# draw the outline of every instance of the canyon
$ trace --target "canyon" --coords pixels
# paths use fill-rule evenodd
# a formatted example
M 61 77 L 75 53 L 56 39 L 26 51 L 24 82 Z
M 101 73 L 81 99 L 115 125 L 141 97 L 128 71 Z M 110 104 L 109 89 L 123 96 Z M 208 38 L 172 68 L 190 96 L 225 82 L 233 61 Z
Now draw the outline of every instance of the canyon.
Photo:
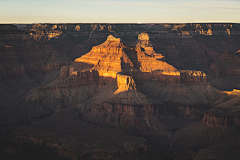
M 65 160 L 98 159 L 153 159 L 176 160 L 186 159 L 193 160 L 218 159 L 240 159 L 240 141 L 239 133 L 240 115 L 240 25 L 232 23 L 203 23 L 199 24 L 30 24 L 22 25 L 0 24 L 0 105 L 0 159 L 61 159 Z

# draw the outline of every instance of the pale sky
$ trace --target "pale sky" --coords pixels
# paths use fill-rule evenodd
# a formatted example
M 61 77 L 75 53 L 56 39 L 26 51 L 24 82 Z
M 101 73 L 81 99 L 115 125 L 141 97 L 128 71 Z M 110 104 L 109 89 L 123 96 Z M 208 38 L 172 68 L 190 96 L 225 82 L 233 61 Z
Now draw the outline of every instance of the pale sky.
M 229 22 L 240 23 L 240 0 L 199 0 L 201 1 L 193 0 L 0 0 L 0 23 L 139 23 L 137 22 L 146 23 L 185 23 L 208 22 Z

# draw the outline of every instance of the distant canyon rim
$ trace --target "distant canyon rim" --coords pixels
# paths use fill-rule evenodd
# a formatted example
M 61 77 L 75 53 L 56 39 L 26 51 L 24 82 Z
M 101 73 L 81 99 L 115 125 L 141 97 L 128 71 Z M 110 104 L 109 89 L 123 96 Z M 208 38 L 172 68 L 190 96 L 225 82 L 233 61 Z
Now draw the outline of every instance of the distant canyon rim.
M 234 23 L 143 24 L 0 24 L 0 158 L 15 160 L 23 159 L 52 160 L 90 160 L 94 159 L 135 160 L 227 160 L 240 160 L 240 24 Z

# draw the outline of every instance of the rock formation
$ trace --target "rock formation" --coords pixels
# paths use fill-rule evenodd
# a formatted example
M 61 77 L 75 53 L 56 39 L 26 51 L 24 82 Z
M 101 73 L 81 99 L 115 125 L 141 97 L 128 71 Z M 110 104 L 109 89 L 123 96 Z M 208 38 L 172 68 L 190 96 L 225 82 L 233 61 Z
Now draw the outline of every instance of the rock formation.
M 39 88 L 25 98 L 23 102 L 18 105 L 23 106 L 25 105 L 29 113 L 29 118 L 42 115 L 50 114 L 59 110 L 75 106 L 79 111 L 83 120 L 104 125 L 110 125 L 128 130 L 130 132 L 133 130 L 135 123 L 130 123 L 127 126 L 129 120 L 143 124 L 139 128 L 144 135 L 148 129 L 164 134 L 169 134 L 170 129 L 177 129 L 184 124 L 184 121 L 178 119 L 175 105 L 168 107 L 160 101 L 178 103 L 181 105 L 192 105 L 201 104 L 210 105 L 211 102 L 219 98 L 222 95 L 207 82 L 206 74 L 202 71 L 178 70 L 166 62 L 162 59 L 156 58 L 157 53 L 152 49 L 152 53 L 148 52 L 141 48 L 149 47 L 150 43 L 148 34 L 144 33 L 139 35 L 139 41 L 135 47 L 130 47 L 124 44 L 120 38 L 116 38 L 110 35 L 105 42 L 92 48 L 90 52 L 76 59 L 74 63 L 68 66 L 61 67 L 59 78 L 46 86 Z M 149 121 L 158 121 L 158 125 L 150 124 Z M 30 109 L 32 104 L 37 104 L 35 109 Z M 175 123 L 160 122 L 165 119 Z M 116 118 L 123 114 L 123 116 L 117 120 Z M 204 115 L 202 111 L 198 116 Z M 176 113 L 174 116 L 169 111 Z M 151 114 L 151 119 L 147 118 Z M 108 121 L 109 118 L 114 120 Z M 168 116 L 163 115 L 168 113 Z
M 125 63 L 131 67 L 133 67 L 133 65 L 132 63 L 128 64 L 130 61 L 126 54 L 125 54 L 124 50 L 128 49 L 127 48 L 121 41 L 120 38 L 116 38 L 111 35 L 109 35 L 106 41 L 102 44 L 98 46 L 94 47 L 93 47 L 91 51 L 85 55 L 81 56 L 81 57 L 76 59 L 75 62 L 82 62 L 94 65 L 94 68 L 108 71 L 109 70 L 113 71 L 120 72 L 122 71 L 122 67 L 121 64 L 124 63 Z
M 239 52 L 232 52 L 239 48 L 239 32 L 240 28 L 238 24 L 102 24 L 33 24 L 31 25 L 0 25 L 0 50 L 2 57 L 0 61 L 0 89 L 1 93 L 0 124 L 0 158 L 5 159 L 23 159 L 25 155 L 32 159 L 39 155 L 39 159 L 202 159 L 220 158 L 230 156 L 229 150 L 231 150 L 231 158 L 238 157 L 239 123 L 240 125 L 238 78 Z M 225 84 L 231 90 L 230 84 L 236 89 L 232 91 L 221 91 L 213 87 L 212 84 L 221 89 L 222 83 L 234 82 Z M 69 58 L 75 61 L 70 63 Z M 229 51 L 220 55 L 225 50 Z

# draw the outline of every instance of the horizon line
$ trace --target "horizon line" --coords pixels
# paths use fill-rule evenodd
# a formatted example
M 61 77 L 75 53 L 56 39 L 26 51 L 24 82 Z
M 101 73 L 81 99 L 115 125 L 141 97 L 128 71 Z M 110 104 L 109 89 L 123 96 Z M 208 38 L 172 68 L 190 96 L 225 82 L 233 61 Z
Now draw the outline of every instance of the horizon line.
M 116 23 L 112 22 L 108 23 L 110 22 L 91 22 L 93 23 L 89 22 L 72 22 L 74 23 L 68 22 L 53 23 L 45 22 L 41 22 L 37 23 L 33 22 L 0 22 L 0 24 L 136 24 L 140 25 L 145 24 L 183 24 L 200 23 L 214 23 L 212 24 L 217 23 L 234 23 L 239 24 L 240 22 L 238 23 L 234 21 L 205 21 L 207 22 L 201 21 L 195 21 L 191 22 L 173 22 L 169 23 L 165 22 L 159 22 L 153 23 L 155 22 L 150 23 L 146 23 L 140 22 L 142 23 L 136 22 L 131 22 L 133 23 L 127 22 L 120 23 L 118 22 Z

